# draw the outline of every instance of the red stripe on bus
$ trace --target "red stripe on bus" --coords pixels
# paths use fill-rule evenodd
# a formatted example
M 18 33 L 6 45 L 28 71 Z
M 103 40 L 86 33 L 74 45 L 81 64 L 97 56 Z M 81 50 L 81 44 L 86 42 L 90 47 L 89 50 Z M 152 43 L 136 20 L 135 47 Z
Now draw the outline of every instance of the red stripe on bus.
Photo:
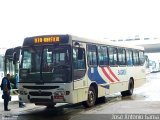
M 103 66 L 102 68 L 102 71 L 107 78 L 108 78 L 110 82 L 116 82 L 113 80 L 112 79 L 109 75 L 105 70 Z
M 107 68 L 113 77 L 118 81 L 120 80 L 116 77 L 116 76 L 112 71 L 109 66 L 108 68 L 107 66 Z

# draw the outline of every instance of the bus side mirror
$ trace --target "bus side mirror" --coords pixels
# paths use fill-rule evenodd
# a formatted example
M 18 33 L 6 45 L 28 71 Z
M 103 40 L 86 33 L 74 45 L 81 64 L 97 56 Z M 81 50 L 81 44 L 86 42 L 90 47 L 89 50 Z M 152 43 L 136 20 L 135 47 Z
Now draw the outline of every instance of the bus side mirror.
M 15 53 L 13 53 L 13 64 L 16 64 L 17 60 L 17 54 Z
M 78 60 L 80 60 L 84 59 L 84 49 L 82 48 L 78 48 Z

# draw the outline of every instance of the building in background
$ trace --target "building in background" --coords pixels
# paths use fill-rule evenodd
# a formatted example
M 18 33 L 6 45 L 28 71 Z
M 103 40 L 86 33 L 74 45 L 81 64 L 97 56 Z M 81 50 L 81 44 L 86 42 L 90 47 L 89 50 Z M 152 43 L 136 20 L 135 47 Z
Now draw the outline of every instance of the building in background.
M 147 74 L 149 72 L 156 72 L 160 71 L 160 48 L 159 50 L 160 39 L 158 37 L 146 36 L 134 35 L 136 36 L 131 36 L 124 38 L 115 39 L 111 39 L 111 41 L 116 42 L 122 43 L 125 44 L 131 44 L 145 47 L 146 51 L 145 49 L 145 55 L 147 56 L 148 62 L 148 67 L 146 67 Z

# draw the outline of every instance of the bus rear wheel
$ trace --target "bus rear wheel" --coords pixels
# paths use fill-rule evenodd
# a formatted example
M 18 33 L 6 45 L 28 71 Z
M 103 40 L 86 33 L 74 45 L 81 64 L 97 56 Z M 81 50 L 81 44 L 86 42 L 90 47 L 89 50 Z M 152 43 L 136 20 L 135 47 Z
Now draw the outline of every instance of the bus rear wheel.
M 134 88 L 134 84 L 133 80 L 130 80 L 129 83 L 129 88 L 128 86 L 129 89 L 125 91 L 122 91 L 121 94 L 123 97 L 126 96 L 131 96 L 133 93 Z
M 96 92 L 93 86 L 90 86 L 88 93 L 88 97 L 87 101 L 82 102 L 83 106 L 87 108 L 94 106 L 96 101 Z

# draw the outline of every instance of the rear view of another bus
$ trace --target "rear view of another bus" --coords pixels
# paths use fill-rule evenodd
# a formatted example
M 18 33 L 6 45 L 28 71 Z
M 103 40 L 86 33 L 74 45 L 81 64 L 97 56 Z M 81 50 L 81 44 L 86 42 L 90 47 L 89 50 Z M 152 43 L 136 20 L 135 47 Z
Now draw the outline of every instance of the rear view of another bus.
M 18 82 L 16 78 L 17 76 L 18 78 L 19 70 L 19 58 L 21 47 L 17 46 L 19 47 L 11 48 L 7 49 L 5 53 L 4 60 L 4 73 L 5 75 L 9 73 L 11 74 L 11 79 L 12 87 L 13 89 L 17 89 L 18 85 L 17 87 L 17 82 Z
M 0 55 L 0 84 L 1 82 L 1 81 L 4 76 L 4 56 L 2 55 Z

